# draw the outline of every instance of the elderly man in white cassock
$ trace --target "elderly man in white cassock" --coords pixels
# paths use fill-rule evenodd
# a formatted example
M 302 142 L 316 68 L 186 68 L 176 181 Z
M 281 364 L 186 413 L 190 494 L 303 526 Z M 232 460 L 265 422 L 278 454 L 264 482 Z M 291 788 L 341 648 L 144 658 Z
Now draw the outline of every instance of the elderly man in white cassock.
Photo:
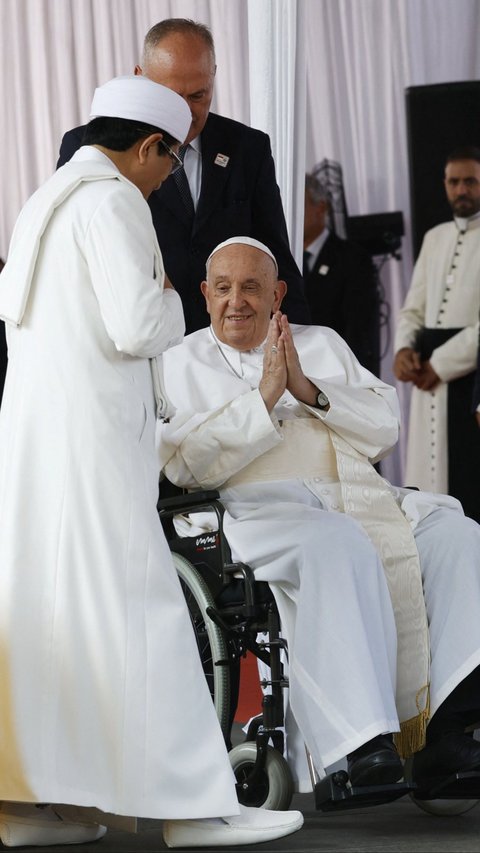
M 163 355 L 164 385 L 173 413 L 159 427 L 159 452 L 168 479 L 189 489 L 218 488 L 226 507 L 225 530 L 235 558 L 251 564 L 258 579 L 271 583 L 289 647 L 288 749 L 300 791 L 311 787 L 301 755 L 304 741 L 319 771 L 346 757 L 353 785 L 395 783 L 404 775 L 400 755 L 413 755 L 413 777 L 421 787 L 460 770 L 480 769 L 480 744 L 465 733 L 466 726 L 480 720 L 480 526 L 466 517 L 456 499 L 393 487 L 376 473 L 373 463 L 384 456 L 398 439 L 399 415 L 395 390 L 363 368 L 343 340 L 328 327 L 291 326 L 280 308 L 286 285 L 277 279 L 276 260 L 266 245 L 240 236 L 218 246 L 207 261 L 207 279 L 201 284 L 212 326 L 193 333 Z
M 96 90 L 83 148 L 30 198 L 17 221 L 6 266 L 0 278 L 0 315 L 7 323 L 9 362 L 0 420 L 0 677 L 0 838 L 6 847 L 83 843 L 101 838 L 108 822 L 125 827 L 119 815 L 165 819 L 163 834 L 168 847 L 251 844 L 285 835 L 302 826 L 299 812 L 269 812 L 239 807 L 232 770 L 203 674 L 187 610 L 156 511 L 159 469 L 155 449 L 155 356 L 184 336 L 184 320 L 179 296 L 165 284 L 163 265 L 146 197 L 168 177 L 192 120 L 187 103 L 178 94 L 142 76 L 113 79 Z

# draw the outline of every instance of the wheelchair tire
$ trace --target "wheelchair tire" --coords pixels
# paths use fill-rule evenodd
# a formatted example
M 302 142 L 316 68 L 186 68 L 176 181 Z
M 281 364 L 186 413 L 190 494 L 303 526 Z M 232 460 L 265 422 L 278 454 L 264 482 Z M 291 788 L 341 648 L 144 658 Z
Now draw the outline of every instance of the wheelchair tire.
M 420 809 L 426 813 L 431 815 L 448 817 L 461 815 L 471 810 L 478 804 L 479 800 L 475 799 L 448 799 L 422 800 L 415 798 L 413 791 L 409 795 L 413 803 Z M 404 762 L 405 779 L 411 779 L 411 769 L 412 759 L 410 758 Z
M 231 749 L 229 753 L 230 760 L 237 782 L 237 794 L 240 804 L 275 810 L 285 810 L 289 808 L 294 791 L 293 778 L 289 767 L 285 759 L 280 752 L 269 745 L 267 749 L 265 769 L 258 781 L 252 789 L 242 791 L 242 784 L 252 770 L 257 756 L 257 744 L 252 741 L 247 741 Z
M 473 809 L 479 802 L 477 799 L 461 799 L 457 800 L 451 799 L 422 800 L 416 799 L 412 792 L 410 796 L 413 802 L 423 811 L 431 815 L 448 817 L 461 815 Z
M 214 599 L 206 582 L 196 567 L 181 555 L 172 551 L 172 557 L 186 601 L 195 635 L 202 665 L 218 718 L 225 738 L 230 737 L 230 679 L 227 644 L 221 630 L 210 618 L 207 613 L 207 608 L 214 605 Z

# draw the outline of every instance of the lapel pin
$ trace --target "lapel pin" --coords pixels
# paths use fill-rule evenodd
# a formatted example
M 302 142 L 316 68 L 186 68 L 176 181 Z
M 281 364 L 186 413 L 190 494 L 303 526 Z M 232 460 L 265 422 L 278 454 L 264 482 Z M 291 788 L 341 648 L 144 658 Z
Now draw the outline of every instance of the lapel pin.
M 218 153 L 215 158 L 215 159 L 214 163 L 222 167 L 226 167 L 228 163 L 230 158 L 226 155 L 224 154 Z
M 329 270 L 329 266 L 324 264 L 322 265 L 321 265 L 318 271 L 319 274 L 321 275 L 325 275 L 327 274 Z

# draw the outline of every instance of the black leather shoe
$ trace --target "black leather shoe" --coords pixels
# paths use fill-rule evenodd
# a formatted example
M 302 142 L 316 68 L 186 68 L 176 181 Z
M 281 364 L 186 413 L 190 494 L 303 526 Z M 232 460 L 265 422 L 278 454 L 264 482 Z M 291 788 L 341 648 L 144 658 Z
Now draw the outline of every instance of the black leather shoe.
M 347 756 L 348 772 L 352 786 L 369 786 L 393 784 L 403 778 L 403 765 L 390 737 L 386 735 L 380 735 L 369 741 Z
M 480 742 L 475 740 L 469 735 L 462 732 L 447 732 L 439 739 L 429 744 L 422 750 L 414 755 L 412 766 L 412 780 L 420 787 L 424 787 L 429 781 L 447 777 L 458 772 L 480 770 Z

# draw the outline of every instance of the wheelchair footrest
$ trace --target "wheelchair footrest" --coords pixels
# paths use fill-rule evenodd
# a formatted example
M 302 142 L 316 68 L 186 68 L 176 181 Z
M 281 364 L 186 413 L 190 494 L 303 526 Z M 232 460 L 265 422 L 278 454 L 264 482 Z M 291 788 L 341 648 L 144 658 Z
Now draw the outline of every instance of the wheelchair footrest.
M 446 799 L 473 799 L 480 798 L 480 772 L 476 771 L 471 771 L 467 772 L 459 772 L 446 777 L 438 777 L 423 781 L 414 788 L 414 797 L 419 800 Z
M 409 793 L 413 786 L 407 783 L 402 782 L 386 785 L 351 787 L 348 775 L 345 771 L 337 771 L 321 779 L 315 786 L 314 794 L 316 809 L 323 811 L 330 811 L 359 808 L 389 803 Z

